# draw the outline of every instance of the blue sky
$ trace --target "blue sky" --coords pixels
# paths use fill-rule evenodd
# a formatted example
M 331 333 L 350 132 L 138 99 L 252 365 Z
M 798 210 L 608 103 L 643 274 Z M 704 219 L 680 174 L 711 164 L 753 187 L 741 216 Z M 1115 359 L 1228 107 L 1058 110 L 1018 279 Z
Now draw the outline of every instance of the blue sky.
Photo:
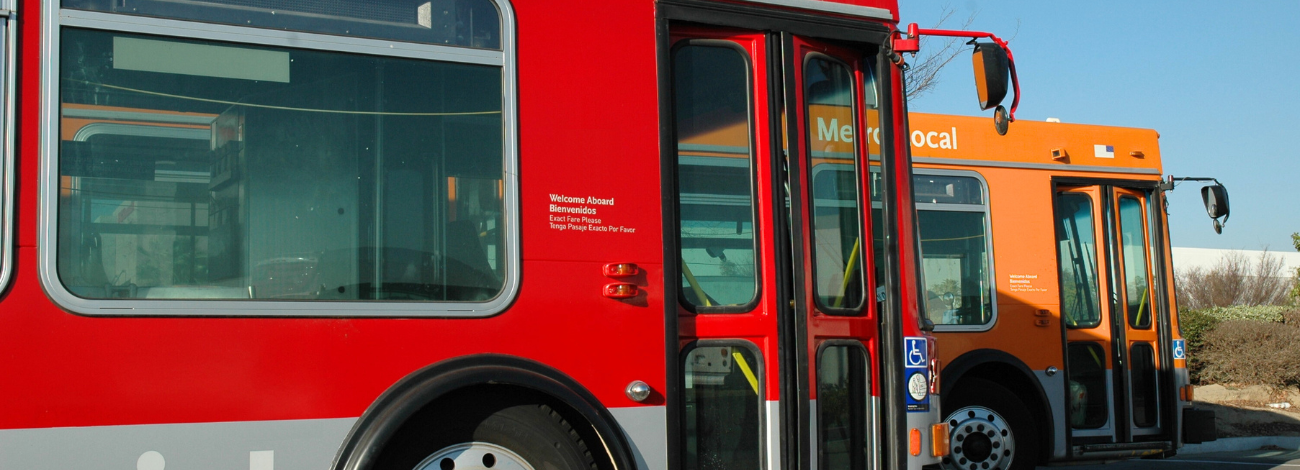
M 1010 40 L 1024 96 L 1016 117 L 1021 120 L 1042 120 L 1053 116 L 1065 122 L 1149 128 L 1159 131 L 1165 174 L 1216 177 L 1229 189 L 1232 215 L 1221 236 L 1215 234 L 1201 204 L 1199 187 L 1191 182 L 1170 193 L 1170 227 L 1173 246 L 1292 251 L 1290 233 L 1300 231 L 1300 157 L 1296 149 L 1300 128 L 1300 29 L 1293 24 L 1300 15 L 1300 2 L 1146 1 L 1049 2 L 1041 1 L 918 0 L 901 2 L 900 11 L 902 25 L 916 21 L 922 28 L 933 27 L 945 6 L 956 11 L 944 27 L 957 28 L 973 11 L 978 14 L 969 29 L 988 31 Z M 978 111 L 968 58 L 963 54 L 944 70 L 934 91 L 910 103 L 911 111 L 971 115 L 992 115 Z

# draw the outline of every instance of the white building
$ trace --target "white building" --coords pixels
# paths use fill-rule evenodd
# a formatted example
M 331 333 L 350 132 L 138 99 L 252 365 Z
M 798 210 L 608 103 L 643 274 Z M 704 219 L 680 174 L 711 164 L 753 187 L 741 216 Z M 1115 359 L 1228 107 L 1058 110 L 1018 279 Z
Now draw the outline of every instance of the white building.
M 1175 270 L 1180 272 L 1189 268 L 1198 267 L 1205 269 L 1210 269 L 1226 254 L 1233 252 L 1243 253 L 1254 265 L 1266 251 L 1260 250 L 1235 250 L 1179 247 L 1172 247 L 1173 262 Z M 1291 250 L 1287 246 L 1288 250 L 1268 251 L 1269 255 L 1280 258 L 1283 263 L 1282 276 L 1290 278 L 1300 266 L 1300 252 Z

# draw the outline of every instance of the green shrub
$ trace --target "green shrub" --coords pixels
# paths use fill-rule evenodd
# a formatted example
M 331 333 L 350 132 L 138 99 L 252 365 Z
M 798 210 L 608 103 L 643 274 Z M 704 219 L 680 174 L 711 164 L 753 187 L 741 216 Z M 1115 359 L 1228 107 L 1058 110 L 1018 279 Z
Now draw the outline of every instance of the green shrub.
M 1243 320 L 1276 323 L 1284 322 L 1283 313 L 1293 309 L 1293 307 L 1283 306 L 1269 306 L 1259 305 L 1257 306 L 1241 306 L 1219 307 L 1205 309 L 1206 313 L 1224 321 L 1231 320 Z
M 1207 308 L 1202 310 L 1195 310 L 1183 311 L 1179 313 L 1179 324 L 1182 336 L 1186 341 L 1187 350 L 1186 355 L 1188 359 L 1187 365 L 1191 382 L 1196 385 L 1202 383 L 1201 374 L 1206 362 L 1202 356 L 1205 334 L 1220 324 L 1222 320 L 1218 317 L 1209 313 Z
M 1225 320 L 1204 334 L 1200 357 L 1202 362 L 1198 377 L 1201 382 L 1212 382 L 1267 385 L 1277 387 L 1300 385 L 1300 347 L 1300 326 L 1279 322 L 1268 322 L 1253 320 Z M 1288 317 L 1295 317 L 1294 312 L 1288 312 Z

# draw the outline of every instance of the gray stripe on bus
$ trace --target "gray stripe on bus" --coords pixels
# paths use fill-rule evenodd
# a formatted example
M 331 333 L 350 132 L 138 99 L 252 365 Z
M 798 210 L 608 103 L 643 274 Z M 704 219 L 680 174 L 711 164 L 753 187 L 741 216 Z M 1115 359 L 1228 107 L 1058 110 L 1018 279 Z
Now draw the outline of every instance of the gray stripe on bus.
M 0 430 L 0 468 L 32 470 L 46 469 L 95 468 L 119 470 L 153 470 L 197 468 L 272 470 L 317 470 L 328 468 L 356 418 L 104 426 Z M 266 467 L 266 451 L 272 451 L 273 467 Z M 162 457 L 162 466 L 158 465 L 158 454 Z
M 637 467 L 642 470 L 655 470 L 668 468 L 667 461 L 667 439 L 666 406 L 642 406 L 640 407 L 610 408 L 610 412 L 623 430 L 633 451 Z

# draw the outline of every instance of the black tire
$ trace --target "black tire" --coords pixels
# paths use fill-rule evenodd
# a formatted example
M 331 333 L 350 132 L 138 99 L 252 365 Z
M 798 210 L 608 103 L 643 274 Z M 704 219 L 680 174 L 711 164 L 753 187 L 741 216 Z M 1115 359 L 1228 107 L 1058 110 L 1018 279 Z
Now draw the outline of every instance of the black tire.
M 484 442 L 497 445 L 515 454 L 535 470 L 551 469 L 568 470 L 597 470 L 592 453 L 576 431 L 557 411 L 544 404 L 523 404 L 496 410 L 468 407 L 440 413 L 419 426 L 404 426 L 402 432 L 391 441 L 373 467 L 377 470 L 413 470 L 428 458 L 449 447 L 476 442 Z M 445 465 L 440 467 L 436 461 L 429 468 L 447 470 Z
M 978 378 L 966 378 L 961 381 L 959 385 L 943 403 L 943 413 L 951 425 L 953 412 L 970 407 L 980 407 L 990 409 L 1005 420 L 1015 444 L 1014 451 L 1009 468 L 997 462 L 987 468 L 997 468 L 1009 470 L 1032 470 L 1038 465 L 1040 456 L 1040 435 L 1037 425 L 1027 407 L 1015 393 L 1003 386 L 991 381 Z M 959 465 L 945 457 L 945 467 L 968 469 L 970 464 Z M 954 448 L 960 443 L 954 442 Z

